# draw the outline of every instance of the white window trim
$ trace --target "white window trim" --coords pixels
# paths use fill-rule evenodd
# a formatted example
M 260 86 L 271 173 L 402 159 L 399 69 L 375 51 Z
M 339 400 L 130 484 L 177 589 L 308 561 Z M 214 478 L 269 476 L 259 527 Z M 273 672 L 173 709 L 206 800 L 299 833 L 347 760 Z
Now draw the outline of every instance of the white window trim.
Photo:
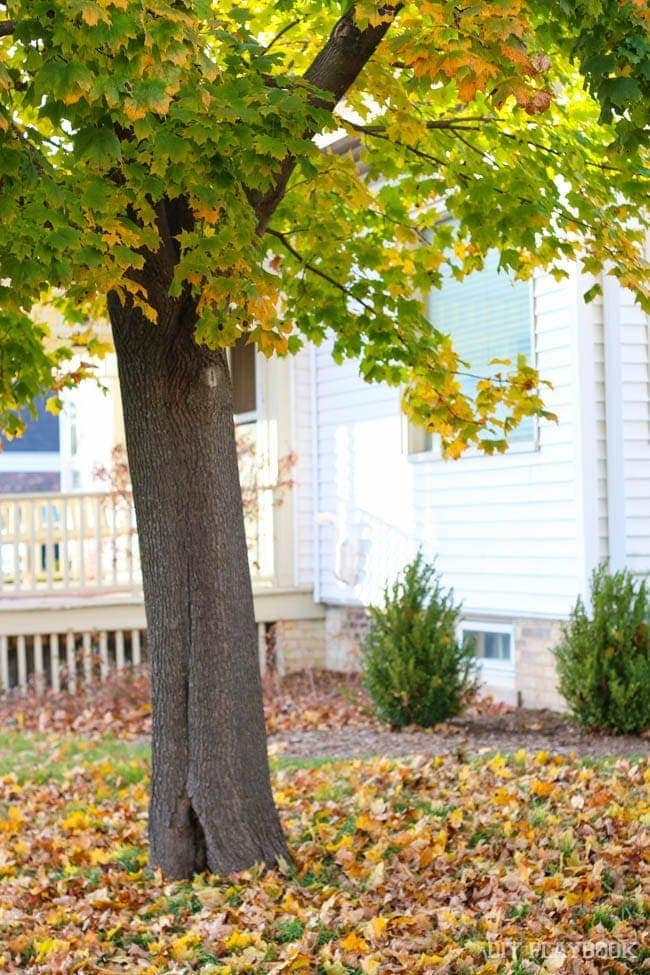
M 235 423 L 237 425 L 246 425 L 257 421 L 259 417 L 259 403 L 258 406 L 255 410 L 246 412 L 233 414 Z M 258 398 L 256 389 L 256 398 Z
M 508 661 L 477 658 L 477 663 L 481 676 L 489 683 L 499 683 L 499 679 L 505 679 L 514 680 L 516 669 L 516 653 L 514 628 L 512 624 L 493 622 L 481 619 L 465 619 L 458 625 L 458 639 L 462 640 L 466 632 L 473 632 L 496 633 L 508 635 L 510 639 L 511 657 Z
M 539 433 L 539 423 L 537 418 L 533 416 L 533 439 L 526 441 L 518 441 L 508 445 L 507 450 L 503 453 L 496 452 L 490 455 L 476 447 L 469 447 L 459 459 L 480 458 L 494 460 L 500 458 L 505 458 L 513 454 L 533 454 L 539 452 L 541 448 Z M 406 459 L 410 463 L 418 464 L 425 463 L 448 463 L 447 459 L 443 455 L 439 447 L 433 447 L 428 450 L 409 452 L 409 418 L 404 415 L 404 438 Z
M 59 473 L 61 466 L 61 453 L 60 449 L 56 451 L 16 451 L 0 453 L 0 472 L 5 473 Z

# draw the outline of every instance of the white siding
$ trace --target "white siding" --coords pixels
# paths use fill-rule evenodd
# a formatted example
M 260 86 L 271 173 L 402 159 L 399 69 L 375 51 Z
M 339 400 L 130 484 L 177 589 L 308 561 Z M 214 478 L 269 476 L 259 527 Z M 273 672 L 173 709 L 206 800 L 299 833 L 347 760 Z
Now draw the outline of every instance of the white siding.
M 293 471 L 294 537 L 294 560 L 295 582 L 300 587 L 311 587 L 314 581 L 314 489 L 315 483 L 313 459 L 312 388 L 309 350 L 304 349 L 291 361 L 292 375 L 292 448 L 296 455 L 296 464 Z
M 564 616 L 584 584 L 580 505 L 580 479 L 576 479 L 575 362 L 570 330 L 575 329 L 575 281 L 560 283 L 542 276 L 534 282 L 537 360 L 541 374 L 555 385 L 545 396 L 548 407 L 559 415 L 559 425 L 541 423 L 538 449 L 519 450 L 500 457 L 467 456 L 453 463 L 427 456 L 408 460 L 403 451 L 403 426 L 397 389 L 363 383 L 353 362 L 335 366 L 325 345 L 317 351 L 317 417 L 319 464 L 319 506 L 326 522 L 320 526 L 320 596 L 326 603 L 377 600 L 382 581 L 393 576 L 420 543 L 429 557 L 435 554 L 446 581 L 464 602 L 467 613 Z M 602 375 L 598 373 L 598 396 L 602 399 Z M 604 433 L 599 411 L 601 440 Z
M 621 298 L 621 357 L 623 393 L 623 407 L 626 537 L 627 564 L 633 571 L 644 574 L 650 573 L 650 391 L 648 318 L 638 306 L 629 292 L 623 291 Z

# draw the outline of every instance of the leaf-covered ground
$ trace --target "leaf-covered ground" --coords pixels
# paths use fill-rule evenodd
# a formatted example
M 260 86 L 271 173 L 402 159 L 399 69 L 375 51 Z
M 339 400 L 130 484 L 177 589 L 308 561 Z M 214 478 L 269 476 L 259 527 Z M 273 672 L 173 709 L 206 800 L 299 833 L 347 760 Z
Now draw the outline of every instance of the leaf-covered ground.
M 221 879 L 202 875 L 190 883 L 168 884 L 146 867 L 146 819 L 148 758 L 146 746 L 110 739 L 90 741 L 12 732 L 0 734 L 0 971 L 30 973 L 250 973 L 298 972 L 331 975 L 414 973 L 635 972 L 650 962 L 640 944 L 648 925 L 647 870 L 650 772 L 646 760 L 588 763 L 547 753 L 498 755 L 464 763 L 453 758 L 274 764 L 274 789 L 296 862 L 282 870 Z
M 553 712 L 507 707 L 484 697 L 473 702 L 464 714 L 433 729 L 407 728 L 397 734 L 373 717 L 371 703 L 362 690 L 359 674 L 313 670 L 282 677 L 267 673 L 264 683 L 264 709 L 271 753 L 295 758 L 350 757 L 377 755 L 406 756 L 417 753 L 433 755 L 454 750 L 459 756 L 479 754 L 486 749 L 494 751 L 538 750 L 542 748 L 594 757 L 630 757 L 649 756 L 650 730 L 641 736 L 616 736 L 584 731 L 565 716 Z M 105 682 L 80 687 L 75 693 L 39 693 L 32 687 L 27 694 L 0 695 L 0 727 L 96 738 L 107 734 L 127 740 L 146 740 L 151 732 L 148 673 L 144 670 L 114 674 Z
M 0 726 L 54 733 L 71 732 L 88 737 L 109 733 L 117 737 L 131 739 L 149 735 L 151 731 L 151 713 L 148 671 L 144 668 L 138 671 L 113 672 L 104 682 L 95 681 L 90 687 L 82 686 L 74 693 L 37 692 L 33 686 L 24 694 L 0 695 Z M 380 725 L 372 716 L 369 702 L 361 689 L 358 675 L 321 671 L 306 671 L 283 679 L 271 674 L 264 680 L 264 705 L 267 729 L 269 735 L 296 730 L 369 726 L 379 729 Z

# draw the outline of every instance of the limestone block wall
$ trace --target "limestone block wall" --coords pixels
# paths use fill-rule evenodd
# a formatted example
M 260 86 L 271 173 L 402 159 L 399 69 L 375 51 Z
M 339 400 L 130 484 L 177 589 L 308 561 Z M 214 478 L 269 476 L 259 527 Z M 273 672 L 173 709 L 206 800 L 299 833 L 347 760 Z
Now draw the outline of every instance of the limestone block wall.
M 360 666 L 359 647 L 368 629 L 368 613 L 364 607 L 356 606 L 327 606 L 325 616 L 326 644 L 326 665 L 328 669 L 343 671 L 358 670 Z
M 321 619 L 280 621 L 273 624 L 266 636 L 268 651 L 274 655 L 278 674 L 283 675 L 307 668 L 323 668 L 327 666 L 326 639 L 325 621 Z
M 342 671 L 358 670 L 360 665 L 359 648 L 368 627 L 368 612 L 361 606 L 327 605 L 324 619 L 279 621 L 269 626 L 265 637 L 267 651 L 274 656 L 277 669 L 280 674 L 286 674 L 310 667 Z M 565 711 L 566 705 L 557 690 L 557 676 L 552 648 L 558 643 L 561 635 L 561 621 L 520 618 L 508 621 L 513 627 L 515 654 L 515 670 L 514 683 L 484 683 L 484 691 L 509 704 L 532 708 L 548 708 Z
M 520 619 L 514 621 L 515 663 L 516 667 L 516 687 L 520 704 L 525 707 L 538 708 L 550 708 L 554 710 L 566 710 L 566 704 L 557 690 L 557 677 L 554 656 L 551 649 L 558 644 L 561 637 L 561 621 L 532 620 Z

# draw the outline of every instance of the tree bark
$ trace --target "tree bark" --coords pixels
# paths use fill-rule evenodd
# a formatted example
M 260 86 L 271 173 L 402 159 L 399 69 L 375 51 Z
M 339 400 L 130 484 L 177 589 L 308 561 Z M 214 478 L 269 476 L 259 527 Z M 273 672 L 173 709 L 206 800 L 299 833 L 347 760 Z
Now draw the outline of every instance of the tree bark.
M 115 294 L 108 297 L 120 378 L 126 436 L 140 540 L 152 683 L 152 789 L 149 824 L 150 862 L 171 878 L 184 878 L 204 869 L 224 874 L 260 863 L 272 864 L 288 853 L 271 794 L 251 582 L 245 536 L 234 431 L 231 386 L 225 352 L 197 347 L 193 339 L 196 314 L 194 299 L 162 300 L 159 324 L 147 323 L 136 308 L 123 306 Z

